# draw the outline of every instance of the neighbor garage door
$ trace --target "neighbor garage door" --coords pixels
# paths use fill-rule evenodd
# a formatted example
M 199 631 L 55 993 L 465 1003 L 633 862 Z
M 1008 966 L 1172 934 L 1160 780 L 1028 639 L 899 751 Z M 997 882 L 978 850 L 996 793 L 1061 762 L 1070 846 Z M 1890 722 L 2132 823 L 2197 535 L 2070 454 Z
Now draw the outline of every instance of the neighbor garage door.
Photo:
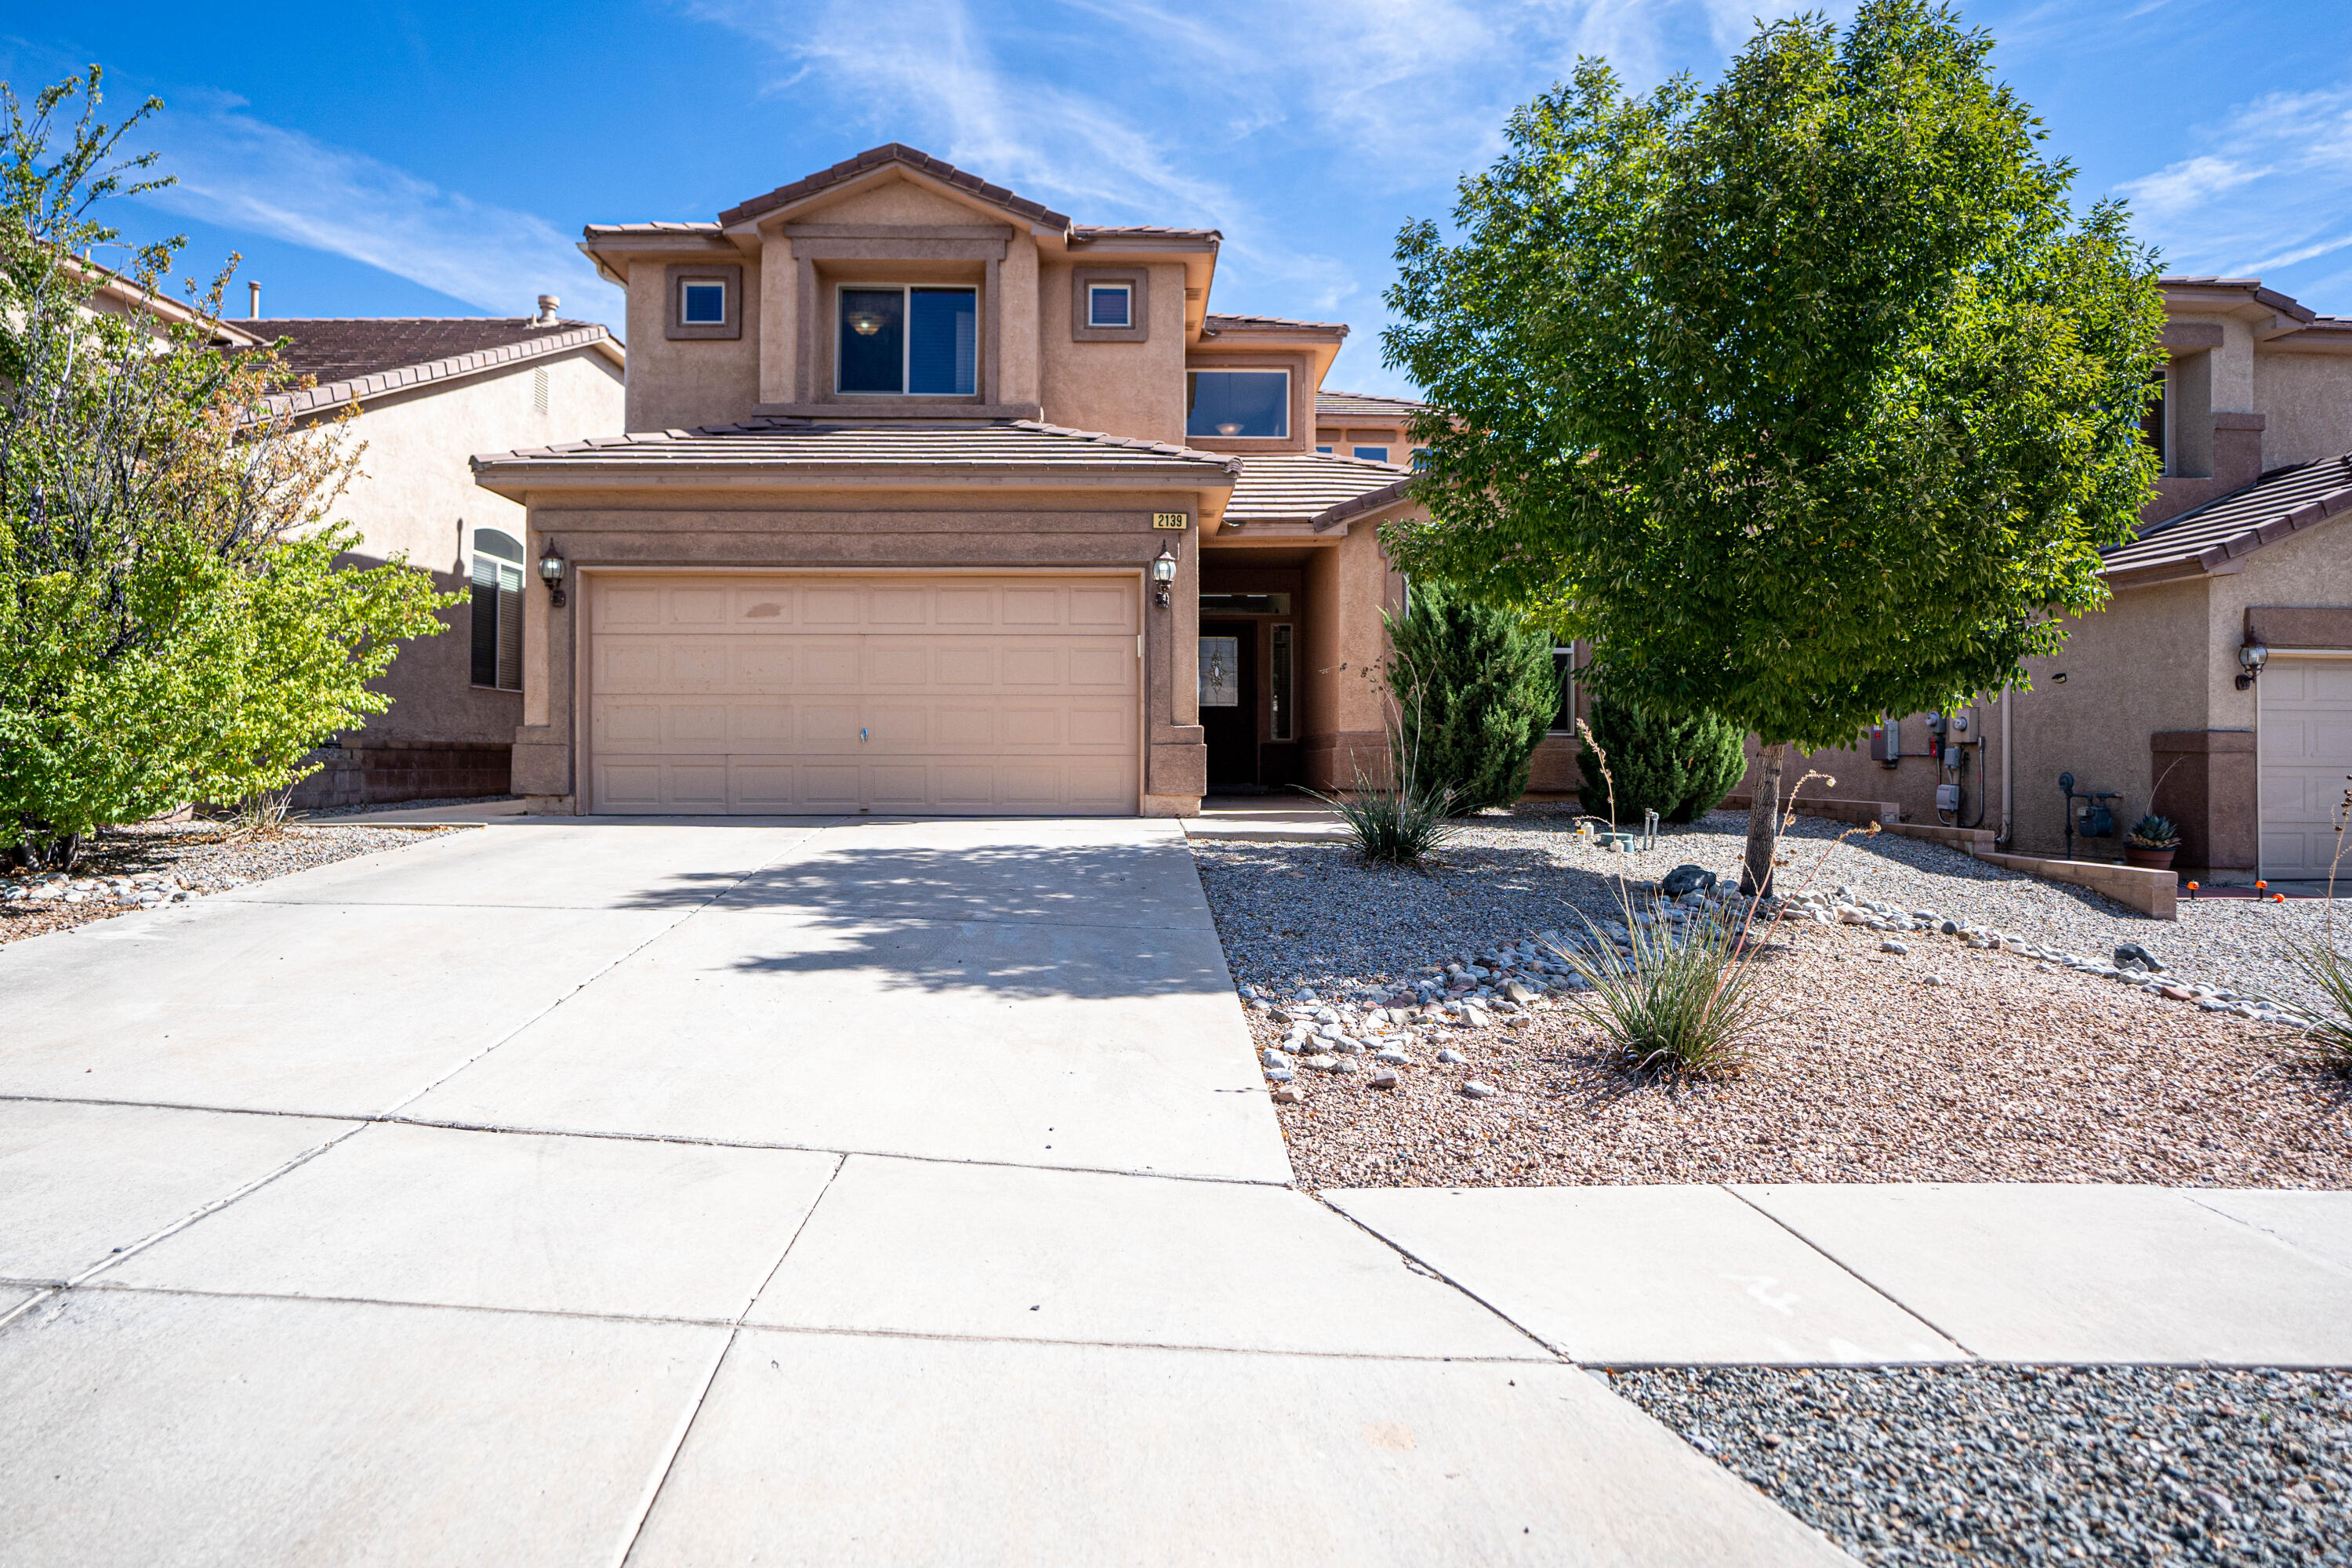
M 2281 879 L 2324 878 L 2336 853 L 2335 815 L 2352 774 L 2352 658 L 2273 656 L 2259 679 L 2260 858 L 2263 876 Z
M 591 809 L 609 813 L 1133 814 L 1139 808 L 1139 584 L 1133 578 L 1065 576 L 592 576 Z

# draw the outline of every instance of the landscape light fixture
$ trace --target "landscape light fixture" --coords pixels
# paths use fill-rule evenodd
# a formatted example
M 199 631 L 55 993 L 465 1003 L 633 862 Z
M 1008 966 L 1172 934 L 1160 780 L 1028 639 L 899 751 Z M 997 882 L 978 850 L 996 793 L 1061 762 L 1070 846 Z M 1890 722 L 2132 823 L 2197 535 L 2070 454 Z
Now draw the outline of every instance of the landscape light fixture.
M 1163 542 L 1161 551 L 1152 563 L 1151 574 L 1154 584 L 1156 603 L 1159 607 L 1165 608 L 1171 606 L 1171 589 L 1177 574 L 1177 560 L 1170 542 Z
M 2266 666 L 2269 651 L 2265 645 L 2259 643 L 2247 643 L 2238 650 L 2238 658 L 2242 672 L 2235 678 L 2236 689 L 2244 690 L 2252 688 Z
M 563 584 L 568 563 L 551 541 L 539 563 L 539 573 L 551 591 L 551 605 L 561 609 L 568 604 Z

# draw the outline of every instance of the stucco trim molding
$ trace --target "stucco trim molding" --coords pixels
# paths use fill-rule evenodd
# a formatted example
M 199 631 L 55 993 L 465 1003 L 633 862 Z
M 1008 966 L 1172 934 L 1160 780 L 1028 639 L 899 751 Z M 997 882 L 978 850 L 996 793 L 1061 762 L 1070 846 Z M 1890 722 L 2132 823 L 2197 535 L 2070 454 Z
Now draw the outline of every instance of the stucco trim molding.
M 2178 353 L 2221 348 L 2224 341 L 2224 329 L 2217 322 L 2168 321 L 2163 331 L 2161 346 L 2168 352 Z
M 1149 269 L 1139 267 L 1081 266 L 1072 268 L 1071 333 L 1073 341 L 1086 342 L 1141 342 L 1149 340 Z M 1125 284 L 1129 291 L 1129 326 L 1123 328 L 1095 327 L 1089 324 L 1089 287 L 1098 284 Z
M 2352 648 L 2352 606 L 2249 606 L 2243 612 L 2244 642 L 2283 648 Z
M 671 341 L 740 340 L 744 309 L 742 266 L 739 263 L 673 263 L 665 268 L 665 339 Z M 716 324 L 689 324 L 683 321 L 681 311 L 681 284 L 689 281 L 717 281 L 725 285 L 725 321 Z

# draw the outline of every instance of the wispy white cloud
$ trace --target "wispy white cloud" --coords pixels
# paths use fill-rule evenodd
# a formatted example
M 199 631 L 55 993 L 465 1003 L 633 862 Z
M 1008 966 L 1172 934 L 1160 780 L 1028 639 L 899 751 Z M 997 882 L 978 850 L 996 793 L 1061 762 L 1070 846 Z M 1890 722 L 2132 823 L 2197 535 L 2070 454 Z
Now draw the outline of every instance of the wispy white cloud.
M 2315 296 L 2305 301 L 2322 310 L 2352 310 L 2352 300 L 2323 297 L 2352 290 L 2352 79 L 2313 90 L 2272 93 L 2234 107 L 2219 125 L 2205 132 L 2196 154 L 2116 187 L 2132 202 L 2138 229 L 2163 249 L 2168 268 L 2191 273 L 2260 274 L 2343 255 L 2347 266 L 2303 278 L 2298 286 Z
M 499 315 L 526 314 L 540 292 L 555 292 L 579 306 L 601 300 L 605 291 L 570 237 L 534 215 L 478 202 L 375 159 L 259 120 L 236 99 L 216 95 L 189 110 L 176 107 L 149 122 L 164 167 L 177 175 L 177 184 L 142 199 L 178 215 L 232 228 L 243 228 L 362 262 Z

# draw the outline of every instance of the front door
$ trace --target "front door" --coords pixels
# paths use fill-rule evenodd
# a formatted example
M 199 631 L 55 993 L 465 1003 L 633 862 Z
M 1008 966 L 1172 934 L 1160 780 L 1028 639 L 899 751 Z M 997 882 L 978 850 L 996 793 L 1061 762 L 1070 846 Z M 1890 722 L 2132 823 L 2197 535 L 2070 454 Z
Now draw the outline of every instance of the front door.
M 1202 622 L 1199 642 L 1200 718 L 1207 748 L 1208 784 L 1212 792 L 1232 785 L 1255 786 L 1258 782 L 1257 683 L 1255 679 L 1256 626 L 1255 622 Z

